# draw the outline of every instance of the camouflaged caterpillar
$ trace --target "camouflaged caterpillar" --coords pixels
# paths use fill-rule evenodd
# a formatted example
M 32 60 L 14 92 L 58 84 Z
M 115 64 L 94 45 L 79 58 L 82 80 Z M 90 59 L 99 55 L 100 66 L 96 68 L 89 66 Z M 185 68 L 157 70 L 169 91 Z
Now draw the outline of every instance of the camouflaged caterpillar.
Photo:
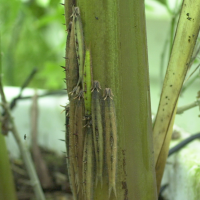
M 78 65 L 76 53 L 75 44 L 75 38 L 74 27 L 75 25 L 73 21 L 69 23 L 68 33 L 66 45 L 65 67 L 66 75 L 66 81 L 68 93 L 70 94 L 73 89 L 76 85 L 78 80 Z M 70 95 L 69 94 L 69 99 L 71 99 Z
M 113 191 L 116 197 L 117 196 L 116 191 L 116 179 L 117 159 L 117 131 L 116 116 L 115 107 L 113 99 L 114 94 L 113 96 L 111 89 L 110 88 L 106 88 L 105 90 L 104 97 L 104 105 L 105 125 L 105 146 L 106 158 L 106 162 L 108 170 L 109 184 L 109 198 L 112 190 L 114 190 Z
M 84 66 L 85 50 L 84 39 L 83 34 L 82 21 L 81 23 L 80 9 L 77 7 L 73 7 L 73 13 L 72 15 L 74 27 L 73 26 L 75 39 L 75 44 L 77 59 L 78 63 L 79 77 L 78 81 L 75 87 L 72 91 L 71 93 L 74 94 L 76 92 L 77 88 L 81 82 L 83 88 L 83 70 Z
M 93 149 L 92 132 L 92 128 L 90 127 L 86 127 L 86 133 L 84 145 L 83 165 L 83 192 L 84 200 L 91 200 L 93 199 L 94 183 L 94 162 Z
M 74 199 L 76 200 L 77 198 L 76 177 L 78 172 L 77 173 L 77 169 L 75 157 L 75 149 L 74 134 L 73 136 L 74 130 L 74 125 L 73 125 L 75 114 L 74 116 L 75 110 L 75 103 L 74 101 L 70 101 L 69 118 L 69 125 L 68 129 L 69 131 L 69 143 L 68 141 L 69 147 L 69 156 L 68 160 L 69 164 L 68 168 L 70 184 L 71 190 L 73 194 Z
M 99 90 L 101 89 L 100 84 L 98 81 L 94 81 L 93 83 L 92 94 L 92 118 L 93 136 L 93 141 L 95 149 L 96 170 L 96 186 L 99 180 L 100 181 L 102 187 L 103 180 L 103 176 L 104 152 L 103 130 L 102 123 L 101 103 L 101 99 L 100 97 Z
M 75 115 L 74 128 L 74 132 L 75 150 L 75 160 L 77 167 L 78 174 L 77 179 L 78 191 L 79 193 L 79 188 L 83 187 L 82 186 L 82 179 L 83 157 L 84 141 L 85 135 L 85 131 L 83 127 L 84 125 L 84 121 L 82 120 L 84 115 L 84 105 L 83 98 L 80 98 L 80 101 L 78 98 L 76 101 Z

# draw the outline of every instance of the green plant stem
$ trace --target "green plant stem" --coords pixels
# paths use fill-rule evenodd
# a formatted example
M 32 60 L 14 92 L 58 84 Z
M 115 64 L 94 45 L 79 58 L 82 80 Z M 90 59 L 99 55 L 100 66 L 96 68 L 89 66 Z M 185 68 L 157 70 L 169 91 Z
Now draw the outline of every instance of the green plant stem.
M 152 141 L 152 130 L 150 110 L 148 62 L 147 53 L 146 34 L 144 6 L 144 1 L 133 0 L 99 1 L 90 0 L 86 1 L 77 0 L 77 6 L 79 6 L 82 18 L 85 41 L 86 45 L 91 47 L 91 55 L 93 63 L 93 80 L 98 80 L 102 88 L 101 95 L 105 88 L 111 88 L 113 92 L 116 109 L 118 144 L 117 166 L 116 185 L 117 197 L 111 194 L 110 200 L 118 199 L 145 200 L 150 200 L 157 199 L 155 178 L 152 155 L 153 148 Z M 104 176 L 102 189 L 99 183 L 95 189 L 95 200 L 100 200 L 109 199 L 108 194 L 108 184 L 107 177 Z
M 15 189 L 13 176 L 12 174 L 7 150 L 4 136 L 0 133 L 0 170 L 0 199 L 3 200 L 17 200 Z

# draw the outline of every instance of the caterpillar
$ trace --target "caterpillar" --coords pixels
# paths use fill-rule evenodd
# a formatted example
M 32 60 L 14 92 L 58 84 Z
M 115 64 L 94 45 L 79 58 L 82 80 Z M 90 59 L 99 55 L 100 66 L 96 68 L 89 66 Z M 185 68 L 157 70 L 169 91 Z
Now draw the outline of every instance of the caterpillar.
M 65 126 L 66 128 L 65 133 L 65 137 L 66 151 L 66 155 L 67 171 L 67 177 L 69 181 L 69 106 L 68 104 L 65 108 Z
M 74 199 L 75 200 L 77 199 L 77 195 L 76 180 L 77 172 L 78 174 L 77 169 L 75 157 L 75 146 L 74 137 L 73 132 L 74 134 L 74 129 L 75 107 L 75 101 L 71 100 L 70 102 L 69 117 L 69 128 L 68 126 L 69 133 L 68 150 L 69 154 L 68 159 L 68 168 L 70 184 L 71 189 Z
M 76 54 L 75 43 L 75 38 L 74 27 L 75 25 L 73 21 L 69 23 L 68 33 L 66 45 L 66 49 L 65 64 L 66 78 L 66 82 L 67 86 L 68 94 L 71 94 L 70 93 L 76 85 L 76 84 L 78 80 L 78 63 Z M 69 97 L 69 99 L 71 99 L 70 96 Z
M 96 170 L 96 186 L 98 182 L 98 179 L 101 183 L 101 187 L 102 186 L 103 172 L 103 165 L 104 157 L 103 159 L 104 152 L 103 133 L 102 120 L 101 105 L 101 101 L 99 93 L 100 88 L 101 90 L 100 84 L 98 81 L 94 81 L 93 83 L 92 94 L 92 118 L 93 136 L 93 141 L 95 149 Z
M 74 29 L 75 43 L 76 52 L 78 64 L 79 76 L 76 86 L 73 89 L 71 93 L 72 94 L 74 94 L 76 92 L 77 88 L 81 82 L 83 88 L 83 70 L 85 54 L 85 49 L 84 42 L 83 31 L 81 19 L 80 13 L 80 9 L 77 7 L 73 7 L 73 13 L 72 15 L 74 27 L 72 28 Z
M 78 172 L 77 177 L 78 193 L 79 191 L 79 187 L 83 186 L 82 185 L 82 176 L 83 158 L 83 154 L 84 142 L 85 134 L 83 126 L 84 126 L 84 121 L 82 120 L 84 115 L 84 104 L 83 99 L 81 96 L 80 99 L 77 99 L 76 102 L 74 127 L 74 132 L 75 150 L 75 155 L 77 168 Z
M 93 199 L 94 181 L 94 162 L 93 149 L 92 132 L 92 128 L 87 126 L 86 129 L 86 134 L 84 143 L 84 147 L 83 164 L 83 192 L 84 200 L 91 200 Z
M 109 198 L 110 196 L 112 189 L 115 195 L 116 197 L 116 179 L 117 159 L 117 129 L 116 118 L 115 107 L 113 99 L 113 95 L 114 96 L 110 88 L 106 88 L 104 94 L 104 105 L 105 125 L 105 146 L 106 162 L 108 170 L 109 186 Z
M 92 66 L 91 53 L 89 49 L 86 49 L 85 58 L 84 66 L 83 81 L 84 87 L 83 85 L 84 91 L 84 95 L 85 111 L 85 116 L 90 116 L 91 114 L 91 95 L 92 79 Z

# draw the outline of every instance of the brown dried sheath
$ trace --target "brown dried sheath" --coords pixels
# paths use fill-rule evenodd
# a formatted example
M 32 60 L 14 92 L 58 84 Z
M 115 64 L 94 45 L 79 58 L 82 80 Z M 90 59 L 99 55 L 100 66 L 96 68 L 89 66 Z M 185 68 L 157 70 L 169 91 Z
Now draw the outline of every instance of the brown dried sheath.
M 108 170 L 109 184 L 109 198 L 110 196 L 112 189 L 116 197 L 116 177 L 117 157 L 117 127 L 116 120 L 115 107 L 114 102 L 112 98 L 112 92 L 110 88 L 106 88 L 105 92 L 105 96 L 104 100 L 105 100 L 104 104 L 105 124 L 105 146 L 106 158 L 106 162 Z
M 84 144 L 84 148 L 83 163 L 83 192 L 84 200 L 91 200 L 93 199 L 94 183 L 94 160 L 93 149 L 92 128 L 87 126 L 86 128 L 86 132 Z
M 103 145 L 103 130 L 102 123 L 101 104 L 101 100 L 99 95 L 100 85 L 98 81 L 94 81 L 93 85 L 92 94 L 92 119 L 93 135 L 93 139 L 95 150 L 96 169 L 96 186 L 99 180 L 100 181 L 102 187 L 103 169 L 103 154 L 104 150 Z
M 78 173 L 78 191 L 79 193 L 79 187 L 81 187 L 83 182 L 82 179 L 83 157 L 84 139 L 85 132 L 84 131 L 84 123 L 83 119 L 84 113 L 84 104 L 82 96 L 79 101 L 79 99 L 77 99 L 77 100 L 75 112 L 75 124 L 74 122 L 75 128 L 74 138 L 75 140 L 75 146 L 76 162 Z

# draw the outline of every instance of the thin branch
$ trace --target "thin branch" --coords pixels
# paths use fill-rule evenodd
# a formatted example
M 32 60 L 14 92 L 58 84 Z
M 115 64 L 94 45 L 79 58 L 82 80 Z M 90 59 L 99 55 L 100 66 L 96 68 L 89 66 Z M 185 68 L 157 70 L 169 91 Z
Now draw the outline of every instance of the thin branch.
M 11 110 L 16 106 L 17 100 L 19 100 L 21 97 L 23 91 L 28 85 L 33 78 L 37 71 L 37 68 L 34 68 L 30 74 L 22 85 L 20 89 L 20 91 L 17 97 L 13 98 L 13 99 L 10 104 L 10 108 Z
M 195 107 L 198 106 L 200 106 L 200 99 L 196 101 L 187 105 L 179 107 L 178 109 L 177 107 L 177 111 L 176 114 L 181 114 L 185 111 Z
M 185 81 L 185 84 L 189 79 L 196 71 L 200 66 L 200 64 L 197 65 L 197 66 L 189 76 Z
M 28 150 L 23 144 L 16 127 L 15 124 L 13 117 L 12 117 L 10 109 L 6 100 L 6 98 L 3 89 L 2 82 L 2 78 L 0 74 L 0 92 L 2 99 L 2 103 L 5 110 L 6 114 L 8 114 L 9 119 L 11 127 L 10 128 L 11 132 L 12 132 L 15 139 L 18 145 L 25 165 L 29 176 L 31 181 L 32 186 L 34 190 L 36 197 L 39 200 L 45 200 L 45 196 L 44 195 L 39 181 L 34 167 L 33 164 L 30 154 Z
M 181 92 L 181 96 L 185 91 L 185 90 L 189 88 L 195 81 L 199 76 L 199 74 L 196 74 L 196 75 L 187 81 L 183 86 Z
M 57 96 L 56 95 L 60 96 L 61 95 L 67 95 L 66 91 L 60 90 L 57 90 L 53 91 L 45 92 L 44 94 L 38 95 L 38 98 L 45 97 L 53 95 Z M 16 96 L 12 101 L 14 101 L 16 98 L 16 101 L 21 100 L 32 99 L 33 97 L 33 95 L 29 96 L 21 96 L 17 98 Z M 12 109 L 14 108 L 10 106 L 11 111 Z

